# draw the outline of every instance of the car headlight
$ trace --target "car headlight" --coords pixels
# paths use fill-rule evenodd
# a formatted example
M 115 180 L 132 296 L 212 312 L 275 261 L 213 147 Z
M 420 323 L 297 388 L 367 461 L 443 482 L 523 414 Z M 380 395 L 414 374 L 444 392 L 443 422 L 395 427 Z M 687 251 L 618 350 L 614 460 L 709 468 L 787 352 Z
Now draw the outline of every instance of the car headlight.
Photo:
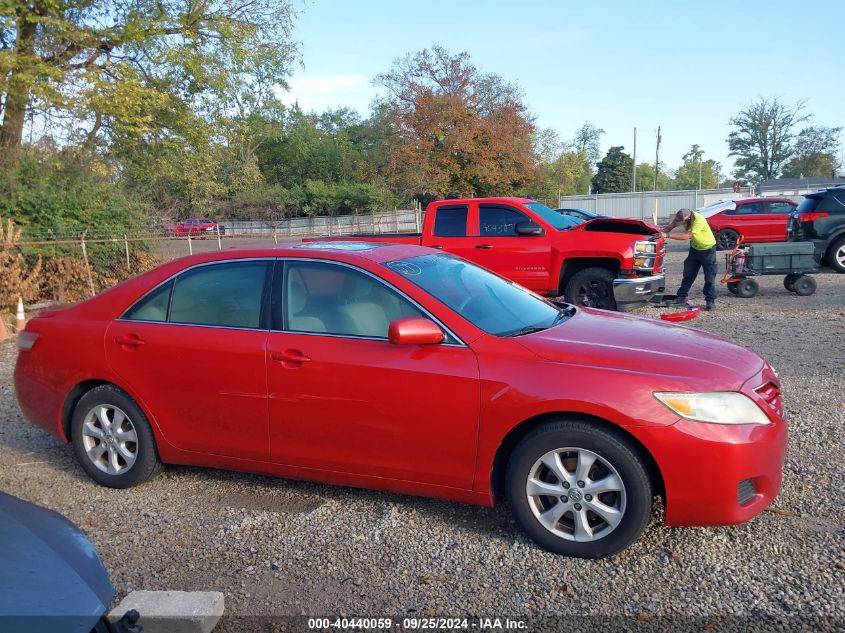
M 635 244 L 635 253 L 656 253 L 656 244 L 652 242 L 648 241 L 637 241 Z
M 691 420 L 720 424 L 748 424 L 769 425 L 771 421 L 757 404 L 744 394 L 736 392 L 680 393 L 656 392 L 652 394 L 664 405 L 679 416 Z

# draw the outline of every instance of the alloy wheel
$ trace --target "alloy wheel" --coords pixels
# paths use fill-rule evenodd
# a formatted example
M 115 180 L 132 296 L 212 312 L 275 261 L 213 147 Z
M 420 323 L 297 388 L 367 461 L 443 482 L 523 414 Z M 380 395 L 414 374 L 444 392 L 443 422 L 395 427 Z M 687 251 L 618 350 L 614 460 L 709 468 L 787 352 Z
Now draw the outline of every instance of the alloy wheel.
M 125 412 L 113 405 L 104 404 L 93 407 L 86 415 L 82 427 L 82 443 L 88 459 L 100 470 L 111 475 L 119 475 L 131 469 L 138 455 L 138 437 L 135 427 Z
M 626 504 L 626 490 L 620 475 L 610 462 L 594 452 L 585 449 L 568 447 L 549 451 L 538 459 L 530 469 L 525 490 L 531 510 L 540 524 L 553 534 L 564 539 L 579 542 L 595 541 L 608 535 L 618 526 L 624 516 Z

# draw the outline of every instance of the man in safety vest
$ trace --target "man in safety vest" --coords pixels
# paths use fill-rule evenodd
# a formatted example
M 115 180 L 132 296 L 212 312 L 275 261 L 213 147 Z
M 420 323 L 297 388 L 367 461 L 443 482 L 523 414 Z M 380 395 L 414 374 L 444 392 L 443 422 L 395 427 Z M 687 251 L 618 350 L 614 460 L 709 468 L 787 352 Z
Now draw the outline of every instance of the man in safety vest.
M 685 302 L 688 294 L 698 274 L 699 270 L 703 269 L 705 282 L 703 290 L 706 302 L 705 310 L 713 310 L 715 306 L 715 279 L 717 272 L 716 249 L 716 240 L 705 218 L 699 214 L 686 208 L 682 208 L 678 211 L 673 219 L 663 230 L 663 237 L 679 240 L 690 240 L 690 246 L 689 253 L 684 263 L 682 283 L 677 292 L 676 302 L 681 303 Z M 684 233 L 669 234 L 675 227 L 684 227 Z

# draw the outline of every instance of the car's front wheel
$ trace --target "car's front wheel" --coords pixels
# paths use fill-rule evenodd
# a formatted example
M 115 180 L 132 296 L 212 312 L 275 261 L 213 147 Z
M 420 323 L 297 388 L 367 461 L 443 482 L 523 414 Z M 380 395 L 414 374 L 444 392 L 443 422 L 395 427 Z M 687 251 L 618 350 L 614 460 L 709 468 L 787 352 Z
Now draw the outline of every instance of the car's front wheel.
M 557 422 L 547 423 L 528 434 L 517 446 L 509 459 L 506 477 L 507 496 L 517 524 L 540 546 L 555 553 L 582 558 L 596 558 L 611 555 L 625 548 L 638 538 L 648 522 L 652 506 L 652 487 L 643 461 L 634 448 L 619 434 L 605 431 L 589 421 L 576 419 L 564 419 Z
M 614 275 L 609 270 L 598 267 L 588 267 L 574 274 L 566 285 L 564 296 L 567 303 L 608 310 L 617 310 L 613 287 Z
M 75 407 L 71 423 L 71 438 L 76 455 L 82 467 L 91 478 L 102 485 L 117 488 L 127 488 L 140 484 L 157 474 L 161 468 L 151 427 L 145 415 L 134 401 L 122 390 L 113 385 L 101 385 L 84 394 Z

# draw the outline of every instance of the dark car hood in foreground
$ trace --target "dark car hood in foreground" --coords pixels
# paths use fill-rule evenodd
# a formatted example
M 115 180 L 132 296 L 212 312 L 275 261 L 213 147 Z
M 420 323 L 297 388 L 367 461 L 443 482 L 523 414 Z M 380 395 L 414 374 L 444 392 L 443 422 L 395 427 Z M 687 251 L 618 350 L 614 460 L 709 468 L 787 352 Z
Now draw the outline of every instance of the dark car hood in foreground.
M 763 366 L 763 360 L 753 352 L 709 333 L 683 326 L 647 318 L 580 307 L 573 317 L 556 327 L 518 338 L 521 344 L 539 356 L 552 361 L 629 370 L 694 380 L 701 390 L 736 390 Z
M 107 573 L 92 544 L 76 526 L 59 514 L 0 492 L 0 630 L 5 631 L 88 633 L 106 610 L 113 597 L 113 591 Z

